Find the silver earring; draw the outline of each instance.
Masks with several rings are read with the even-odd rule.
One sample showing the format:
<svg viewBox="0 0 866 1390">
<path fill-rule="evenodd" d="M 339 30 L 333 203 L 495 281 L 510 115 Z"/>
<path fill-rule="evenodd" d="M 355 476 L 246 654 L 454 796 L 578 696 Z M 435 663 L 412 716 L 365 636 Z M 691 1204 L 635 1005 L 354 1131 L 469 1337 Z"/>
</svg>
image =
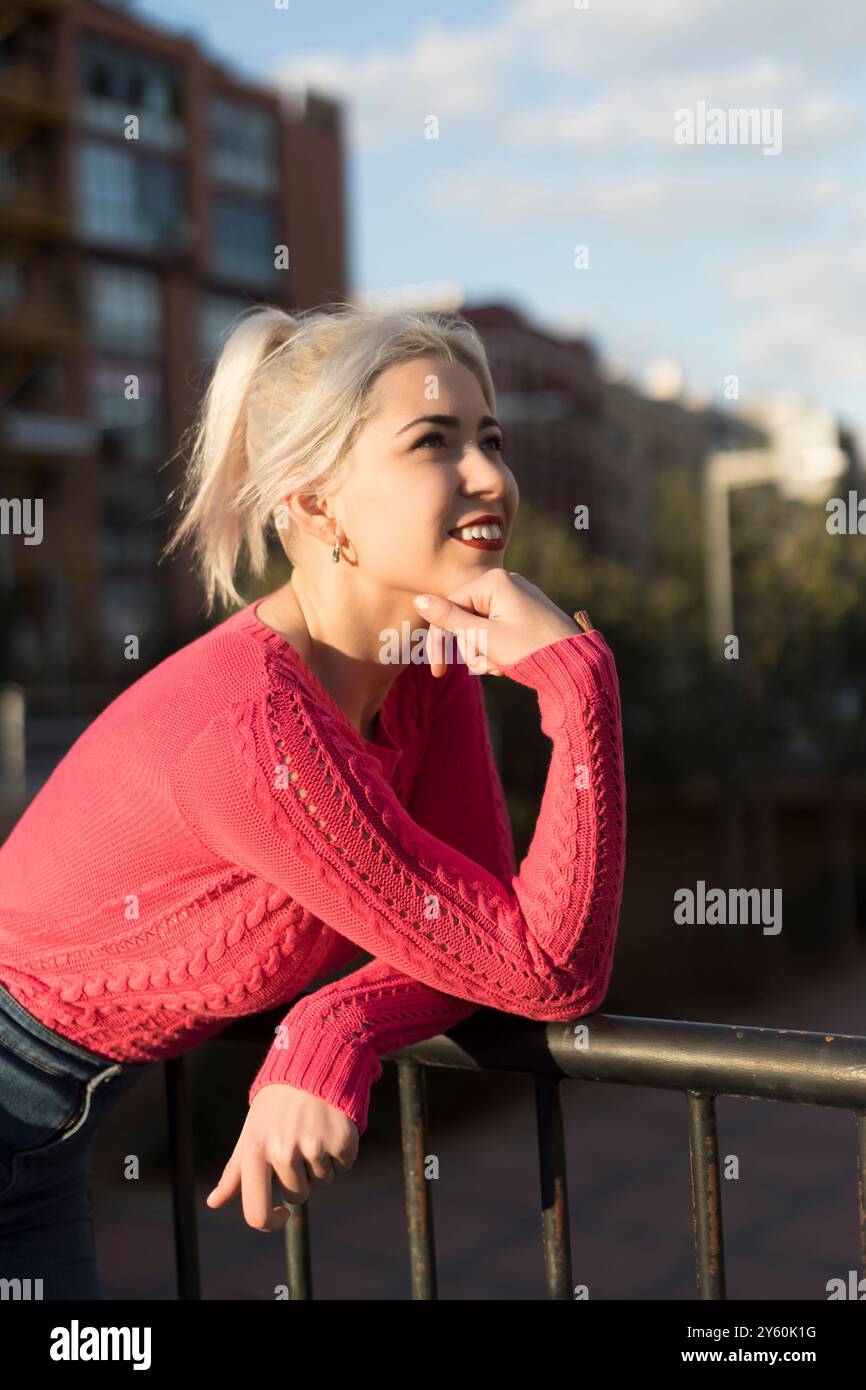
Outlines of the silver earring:
<svg viewBox="0 0 866 1390">
<path fill-rule="evenodd" d="M 337 536 L 332 553 L 332 559 L 335 563 L 340 561 L 340 541 Z"/>
</svg>

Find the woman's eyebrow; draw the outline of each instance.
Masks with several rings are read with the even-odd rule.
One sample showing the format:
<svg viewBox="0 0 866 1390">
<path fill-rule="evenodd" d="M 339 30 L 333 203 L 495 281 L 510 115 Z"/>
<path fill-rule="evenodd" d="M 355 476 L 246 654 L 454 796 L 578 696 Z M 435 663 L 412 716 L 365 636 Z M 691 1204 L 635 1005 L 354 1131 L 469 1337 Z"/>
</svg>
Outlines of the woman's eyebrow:
<svg viewBox="0 0 866 1390">
<path fill-rule="evenodd" d="M 395 437 L 416 425 L 423 423 L 430 423 L 449 428 L 459 428 L 461 423 L 459 417 L 448 415 L 428 415 L 416 419 L 403 426 L 396 433 Z M 477 428 L 479 430 L 491 425 L 501 429 L 498 421 L 490 415 L 483 415 L 479 421 Z"/>
</svg>

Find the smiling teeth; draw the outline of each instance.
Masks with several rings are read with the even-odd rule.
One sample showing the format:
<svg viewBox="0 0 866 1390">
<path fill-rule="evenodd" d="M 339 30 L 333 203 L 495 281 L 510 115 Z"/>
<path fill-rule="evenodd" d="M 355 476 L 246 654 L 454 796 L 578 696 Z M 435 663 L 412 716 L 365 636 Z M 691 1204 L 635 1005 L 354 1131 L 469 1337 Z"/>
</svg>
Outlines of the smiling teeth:
<svg viewBox="0 0 866 1390">
<path fill-rule="evenodd" d="M 499 524 L 490 523 L 481 525 L 466 527 L 455 530 L 452 534 L 461 539 L 485 539 L 489 540 L 502 539 L 502 532 Z"/>
</svg>

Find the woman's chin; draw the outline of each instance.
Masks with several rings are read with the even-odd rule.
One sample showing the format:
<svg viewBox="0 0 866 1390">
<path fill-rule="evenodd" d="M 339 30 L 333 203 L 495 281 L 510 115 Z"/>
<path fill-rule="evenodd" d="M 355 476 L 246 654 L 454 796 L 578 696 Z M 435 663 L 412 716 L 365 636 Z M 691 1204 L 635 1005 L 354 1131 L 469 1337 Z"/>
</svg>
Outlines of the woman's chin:
<svg viewBox="0 0 866 1390">
<path fill-rule="evenodd" d="M 504 552 L 485 551 L 467 546 L 463 546 L 464 555 L 450 555 L 448 561 L 437 568 L 435 578 L 431 577 L 429 584 L 423 586 L 419 585 L 413 592 L 425 592 L 445 595 L 463 586 L 479 574 L 491 570 L 504 569 Z"/>
<path fill-rule="evenodd" d="M 504 562 L 504 551 L 489 550 L 459 543 L 463 552 L 458 561 L 464 568 L 468 565 L 474 568 L 490 569 L 501 568 Z"/>
</svg>

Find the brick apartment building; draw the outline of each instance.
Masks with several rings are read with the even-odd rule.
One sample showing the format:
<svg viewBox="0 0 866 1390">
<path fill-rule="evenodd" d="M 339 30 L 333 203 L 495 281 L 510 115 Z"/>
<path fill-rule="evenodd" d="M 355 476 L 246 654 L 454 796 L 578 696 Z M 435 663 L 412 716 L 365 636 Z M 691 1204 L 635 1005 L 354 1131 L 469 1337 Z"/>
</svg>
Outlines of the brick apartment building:
<svg viewBox="0 0 866 1390">
<path fill-rule="evenodd" d="M 17 0 L 0 20 L 0 499 L 42 499 L 42 542 L 27 544 L 21 533 L 0 535 L 0 678 L 18 681 L 38 701 L 39 691 L 129 678 L 122 637 L 137 632 L 151 659 L 197 628 L 200 598 L 185 555 L 157 563 L 172 515 L 164 504 L 181 473 L 175 454 L 223 330 L 237 312 L 253 301 L 267 301 L 291 310 L 347 295 L 342 116 L 335 103 L 311 93 L 293 98 L 241 80 L 209 57 L 191 36 L 172 34 L 138 18 L 131 7 L 83 0 Z M 275 246 L 288 247 L 288 269 L 275 267 Z"/>
</svg>

